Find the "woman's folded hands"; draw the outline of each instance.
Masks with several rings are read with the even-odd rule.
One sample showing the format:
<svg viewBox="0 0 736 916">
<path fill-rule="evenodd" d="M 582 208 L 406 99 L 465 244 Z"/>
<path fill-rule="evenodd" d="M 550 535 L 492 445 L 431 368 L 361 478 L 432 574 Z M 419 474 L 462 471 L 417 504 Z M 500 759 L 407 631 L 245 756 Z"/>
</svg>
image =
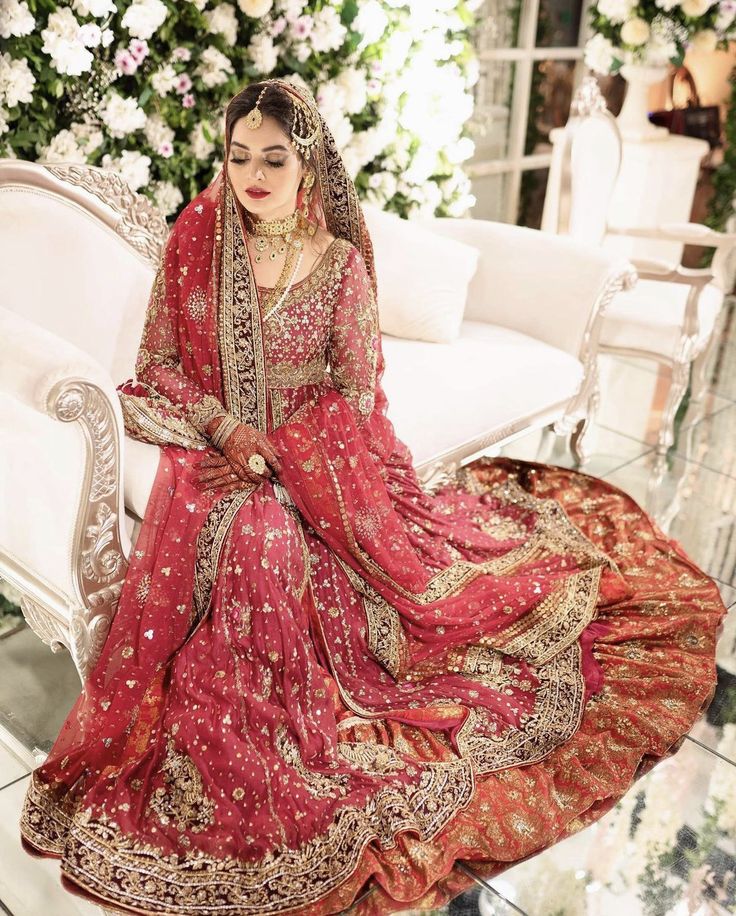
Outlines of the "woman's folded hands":
<svg viewBox="0 0 736 916">
<path fill-rule="evenodd" d="M 219 490 L 228 493 L 241 488 L 246 484 L 258 484 L 280 470 L 280 456 L 278 451 L 263 432 L 247 424 L 239 423 L 227 437 L 221 447 L 221 455 L 208 455 L 195 465 L 200 472 L 193 481 L 205 491 Z M 262 473 L 255 472 L 248 464 L 248 460 L 253 453 L 263 455 L 266 465 Z M 223 417 L 216 417 L 207 428 L 208 434 L 212 437 Z"/>
</svg>

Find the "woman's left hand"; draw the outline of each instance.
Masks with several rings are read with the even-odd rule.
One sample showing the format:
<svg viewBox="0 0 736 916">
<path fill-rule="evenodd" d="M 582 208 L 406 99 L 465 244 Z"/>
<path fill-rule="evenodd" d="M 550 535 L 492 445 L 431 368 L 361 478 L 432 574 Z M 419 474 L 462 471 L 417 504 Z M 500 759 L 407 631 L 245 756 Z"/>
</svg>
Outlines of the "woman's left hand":
<svg viewBox="0 0 736 916">
<path fill-rule="evenodd" d="M 242 488 L 252 482 L 241 477 L 227 458 L 223 455 L 208 455 L 194 466 L 200 472 L 193 477 L 194 484 L 206 492 L 218 490 L 228 493 Z"/>
</svg>

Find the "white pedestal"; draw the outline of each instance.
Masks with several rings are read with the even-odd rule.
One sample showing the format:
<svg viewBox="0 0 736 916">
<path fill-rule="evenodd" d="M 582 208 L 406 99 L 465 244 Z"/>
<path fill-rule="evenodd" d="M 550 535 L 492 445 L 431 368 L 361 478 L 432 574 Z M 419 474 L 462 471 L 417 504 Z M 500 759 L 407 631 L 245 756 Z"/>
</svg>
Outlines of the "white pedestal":
<svg viewBox="0 0 736 916">
<path fill-rule="evenodd" d="M 621 167 L 608 210 L 608 223 L 641 227 L 654 226 L 666 222 L 689 222 L 701 161 L 710 148 L 705 140 L 669 134 L 662 139 L 641 142 L 623 141 Z M 672 262 L 680 262 L 683 246 L 677 243 L 624 238 L 608 235 L 603 242 L 605 249 L 629 257 L 659 258 Z"/>
</svg>

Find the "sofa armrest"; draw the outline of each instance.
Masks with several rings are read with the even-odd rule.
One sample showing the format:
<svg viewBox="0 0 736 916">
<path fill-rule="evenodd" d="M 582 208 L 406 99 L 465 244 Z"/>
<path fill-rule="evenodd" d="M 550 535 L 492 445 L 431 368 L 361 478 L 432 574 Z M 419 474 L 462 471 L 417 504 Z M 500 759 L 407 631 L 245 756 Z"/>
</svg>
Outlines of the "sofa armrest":
<svg viewBox="0 0 736 916">
<path fill-rule="evenodd" d="M 615 290 L 634 283 L 635 273 L 629 262 L 596 246 L 584 244 L 566 237 L 492 221 L 466 218 L 432 217 L 419 220 L 425 227 L 476 247 L 481 251 L 477 272 L 470 284 L 464 317 L 508 327 L 559 348 L 580 358 L 591 325 L 600 307 L 605 304 Z"/>
<path fill-rule="evenodd" d="M 0 452 L 0 569 L 25 595 L 24 608 L 28 621 L 44 641 L 66 645 L 83 677 L 98 655 L 111 620 L 126 571 L 130 544 L 125 528 L 121 476 L 123 423 L 119 401 L 111 378 L 95 360 L 66 341 L 11 311 L 0 307 L 0 418 L 4 447 Z"/>
</svg>

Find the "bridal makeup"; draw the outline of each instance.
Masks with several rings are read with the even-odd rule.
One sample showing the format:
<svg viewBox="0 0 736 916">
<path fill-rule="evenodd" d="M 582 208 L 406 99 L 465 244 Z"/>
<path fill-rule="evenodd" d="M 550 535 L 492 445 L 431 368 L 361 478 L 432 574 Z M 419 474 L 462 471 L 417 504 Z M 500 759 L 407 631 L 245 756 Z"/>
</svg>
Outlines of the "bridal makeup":
<svg viewBox="0 0 736 916">
<path fill-rule="evenodd" d="M 288 138 L 274 118 L 266 116 L 257 129 L 247 128 L 244 117 L 235 122 L 229 146 L 227 167 L 230 180 L 236 196 L 243 207 L 260 219 L 272 219 L 289 215 L 294 211 L 300 182 L 304 173 L 304 169 Z"/>
</svg>

